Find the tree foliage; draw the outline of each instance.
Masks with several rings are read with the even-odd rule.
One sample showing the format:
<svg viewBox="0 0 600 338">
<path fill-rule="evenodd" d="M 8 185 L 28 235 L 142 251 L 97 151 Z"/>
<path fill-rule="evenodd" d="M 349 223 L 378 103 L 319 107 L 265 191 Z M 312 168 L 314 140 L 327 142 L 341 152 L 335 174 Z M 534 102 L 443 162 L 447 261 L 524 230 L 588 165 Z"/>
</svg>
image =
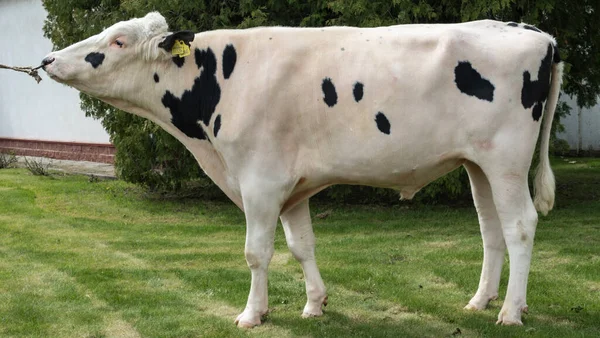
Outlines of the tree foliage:
<svg viewBox="0 0 600 338">
<path fill-rule="evenodd" d="M 593 0 L 581 0 L 568 2 L 557 0 L 384 0 L 204 0 L 200 1 L 172 0 L 42 0 L 49 14 L 43 30 L 58 50 L 96 33 L 115 22 L 144 15 L 150 11 L 158 11 L 165 16 L 171 29 L 202 31 L 226 28 L 245 28 L 265 25 L 304 26 L 329 26 L 333 25 L 370 26 L 416 23 L 445 23 L 466 21 L 486 18 L 530 23 L 556 36 L 562 58 L 566 61 L 565 92 L 577 96 L 579 106 L 595 105 L 600 89 L 600 22 L 597 18 L 600 8 L 600 2 Z M 116 166 L 121 179 L 154 187 L 177 189 L 182 183 L 203 176 L 191 154 L 176 140 L 151 122 L 119 111 L 99 101 L 81 94 L 82 106 L 87 115 L 101 120 L 117 149 Z M 467 181 L 462 171 L 431 186 L 424 195 L 436 195 L 436 191 L 451 191 L 458 195 L 464 193 Z"/>
</svg>

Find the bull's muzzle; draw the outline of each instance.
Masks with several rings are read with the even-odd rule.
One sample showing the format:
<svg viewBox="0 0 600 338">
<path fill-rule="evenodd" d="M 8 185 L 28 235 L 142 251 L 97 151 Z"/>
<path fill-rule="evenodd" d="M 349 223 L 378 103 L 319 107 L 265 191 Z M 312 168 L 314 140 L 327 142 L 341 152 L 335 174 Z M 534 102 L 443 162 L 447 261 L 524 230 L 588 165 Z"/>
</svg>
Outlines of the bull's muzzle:
<svg viewBox="0 0 600 338">
<path fill-rule="evenodd" d="M 55 61 L 55 58 L 50 56 L 45 57 L 42 61 L 42 67 L 46 66 L 50 64 Z"/>
</svg>

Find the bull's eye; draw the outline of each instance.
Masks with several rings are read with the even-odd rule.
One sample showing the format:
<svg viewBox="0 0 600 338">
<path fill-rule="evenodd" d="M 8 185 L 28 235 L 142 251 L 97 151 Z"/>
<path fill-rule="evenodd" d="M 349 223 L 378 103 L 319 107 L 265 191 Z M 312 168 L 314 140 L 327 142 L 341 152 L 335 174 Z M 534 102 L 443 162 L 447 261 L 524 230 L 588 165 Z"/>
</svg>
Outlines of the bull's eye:
<svg viewBox="0 0 600 338">
<path fill-rule="evenodd" d="M 118 46 L 120 47 L 118 48 L 122 48 L 124 44 L 123 42 L 117 39 L 114 43 Z"/>
</svg>

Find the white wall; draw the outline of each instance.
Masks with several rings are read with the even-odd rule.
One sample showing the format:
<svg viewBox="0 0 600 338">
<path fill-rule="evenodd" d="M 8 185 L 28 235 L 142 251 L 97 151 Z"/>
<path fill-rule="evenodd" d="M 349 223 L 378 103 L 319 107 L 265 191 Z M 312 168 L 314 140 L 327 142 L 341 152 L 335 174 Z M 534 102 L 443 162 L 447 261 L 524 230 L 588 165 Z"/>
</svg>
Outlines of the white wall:
<svg viewBox="0 0 600 338">
<path fill-rule="evenodd" d="M 578 149 L 579 143 L 581 139 L 580 150 L 589 150 L 600 151 L 600 105 L 590 108 L 581 108 L 581 124 L 579 121 L 579 113 L 580 109 L 577 105 L 575 98 L 572 98 L 564 94 L 561 97 L 561 101 L 567 102 L 571 108 L 571 114 L 561 119 L 562 124 L 565 126 L 565 132 L 558 134 L 558 138 L 566 139 L 572 149 Z"/>
<path fill-rule="evenodd" d="M 109 137 L 102 127 L 99 121 L 86 117 L 79 107 L 79 95 L 78 91 L 55 82 L 49 78 L 40 70 L 43 79 L 38 85 L 33 78 L 24 73 L 18 73 L 11 70 L 0 69 L 0 137 L 41 140 L 98 143 L 109 143 Z M 40 0 L 0 0 L 0 60 L 0 64 L 11 66 L 38 66 L 46 54 L 52 51 L 53 45 L 43 34 L 42 26 L 47 15 Z"/>
<path fill-rule="evenodd" d="M 79 96 L 76 90 L 57 83 L 48 78 L 44 72 L 40 71 L 43 81 L 39 84 L 26 74 L 0 68 L 0 137 L 43 140 L 100 143 L 109 143 L 108 135 L 101 126 L 99 121 L 86 117 L 79 107 Z M 52 43 L 43 36 L 43 24 L 46 14 L 40 0 L 0 0 L 0 63 L 11 66 L 38 66 L 46 54 L 52 50 Z M 581 137 L 583 150 L 600 150 L 600 105 L 593 108 L 582 110 Z M 561 120 L 567 130 L 558 136 L 567 140 L 573 149 L 577 149 L 579 141 L 578 107 L 573 99 L 564 94 L 560 99 L 567 101 L 572 108 L 571 115 Z"/>
</svg>

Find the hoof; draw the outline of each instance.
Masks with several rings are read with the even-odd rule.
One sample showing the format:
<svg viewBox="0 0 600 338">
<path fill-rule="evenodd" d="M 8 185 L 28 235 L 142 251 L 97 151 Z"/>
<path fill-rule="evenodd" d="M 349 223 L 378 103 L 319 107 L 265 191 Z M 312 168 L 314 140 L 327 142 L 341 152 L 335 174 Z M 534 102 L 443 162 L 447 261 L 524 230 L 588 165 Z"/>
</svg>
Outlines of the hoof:
<svg viewBox="0 0 600 338">
<path fill-rule="evenodd" d="M 500 318 L 496 323 L 496 325 L 500 325 L 499 324 L 506 326 L 523 326 L 523 324 L 521 320 L 516 320 L 516 321 L 504 319 L 500 320 Z"/>
<path fill-rule="evenodd" d="M 464 307 L 465 310 L 472 311 L 480 311 L 485 309 L 485 306 L 484 308 L 480 308 L 470 303 Z"/>
<path fill-rule="evenodd" d="M 302 318 L 305 318 L 318 317 L 323 315 L 322 306 L 327 306 L 328 302 L 328 298 L 329 297 L 325 296 L 320 304 L 312 305 L 310 303 L 307 303 L 302 314 Z"/>
<path fill-rule="evenodd" d="M 485 310 L 490 301 L 495 300 L 499 297 L 496 295 L 488 297 L 478 297 L 476 294 L 469 302 L 464 308 L 464 309 L 472 311 L 476 311 Z"/>
<path fill-rule="evenodd" d="M 253 328 L 253 327 L 261 325 L 261 319 L 262 315 L 254 311 L 251 311 L 247 309 L 239 315 L 238 316 L 234 322 L 238 327 L 243 328 Z M 267 313 L 265 311 L 265 313 L 263 315 Z"/>
<path fill-rule="evenodd" d="M 317 312 L 303 312 L 301 316 L 303 318 L 307 318 L 318 317 L 323 315 L 323 312 L 321 311 Z"/>
<path fill-rule="evenodd" d="M 524 313 L 528 313 L 528 308 L 525 304 L 525 306 L 521 308 L 521 311 L 513 311 L 516 313 L 510 314 L 511 311 L 503 309 L 501 311 L 499 314 L 497 323 L 495 324 L 521 326 L 523 325 L 521 318 L 521 314 Z"/>
<path fill-rule="evenodd" d="M 255 327 L 256 326 L 261 325 L 259 324 L 255 324 L 243 321 L 236 321 L 236 323 L 235 324 L 240 328 L 250 329 Z"/>
</svg>

